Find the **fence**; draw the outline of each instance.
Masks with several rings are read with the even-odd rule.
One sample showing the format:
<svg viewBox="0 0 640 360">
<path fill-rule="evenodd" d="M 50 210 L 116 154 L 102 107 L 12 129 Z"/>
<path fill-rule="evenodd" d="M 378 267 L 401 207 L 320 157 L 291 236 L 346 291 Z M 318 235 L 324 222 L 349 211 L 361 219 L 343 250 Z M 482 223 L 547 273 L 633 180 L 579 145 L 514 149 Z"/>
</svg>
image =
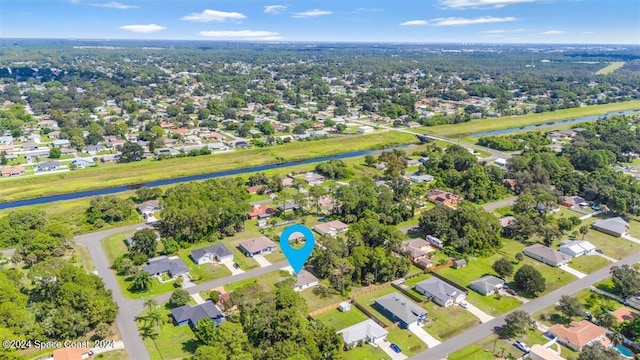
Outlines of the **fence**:
<svg viewBox="0 0 640 360">
<path fill-rule="evenodd" d="M 593 286 L 591 286 L 588 288 L 592 291 L 602 295 L 616 300 L 619 302 L 624 304 L 625 302 L 625 300 L 624 299 L 620 297 L 605 291 L 597 288 Z"/>
<path fill-rule="evenodd" d="M 386 327 L 386 324 L 383 322 L 375 315 L 370 311 L 363 306 L 356 302 L 355 298 L 352 303 L 355 307 L 364 313 L 379 325 L 384 328 Z"/>
<path fill-rule="evenodd" d="M 342 301 L 341 301 L 313 311 L 308 314 L 309 317 L 313 317 L 320 314 L 331 310 L 336 309 L 340 306 L 341 303 L 345 301 L 349 302 L 352 300 L 350 299 Z"/>
<path fill-rule="evenodd" d="M 383 328 L 387 331 L 390 331 L 394 329 L 399 327 L 399 322 L 394 322 L 394 323 L 386 327 Z"/>
<path fill-rule="evenodd" d="M 408 291 L 401 286 L 396 284 L 395 284 L 390 285 L 401 292 L 401 293 L 410 298 L 414 301 L 418 303 L 424 303 L 426 299 L 422 298 L 421 298 L 414 294 Z"/>
<path fill-rule="evenodd" d="M 439 265 L 435 266 L 430 269 L 431 272 L 437 271 L 441 269 L 449 267 L 453 265 L 453 261 L 449 261 L 449 262 Z"/>
<path fill-rule="evenodd" d="M 450 285 L 458 289 L 466 294 L 468 294 L 468 289 L 444 277 L 436 273 L 432 270 L 431 273 L 434 277 L 436 277 Z"/>
<path fill-rule="evenodd" d="M 366 289 L 361 291 L 358 293 L 352 295 L 352 298 L 354 298 L 376 291 L 380 289 L 385 288 L 391 285 L 391 282 L 387 282 L 379 285 L 372 286 Z"/>
</svg>

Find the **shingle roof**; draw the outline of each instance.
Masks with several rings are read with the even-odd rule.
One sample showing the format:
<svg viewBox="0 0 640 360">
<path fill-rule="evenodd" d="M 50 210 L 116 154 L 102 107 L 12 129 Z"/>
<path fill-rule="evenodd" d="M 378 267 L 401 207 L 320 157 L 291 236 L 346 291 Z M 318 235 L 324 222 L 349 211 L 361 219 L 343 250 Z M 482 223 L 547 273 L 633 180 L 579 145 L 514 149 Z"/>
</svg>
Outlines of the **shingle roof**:
<svg viewBox="0 0 640 360">
<path fill-rule="evenodd" d="M 167 258 L 166 256 L 162 256 L 154 259 L 150 259 L 148 265 L 144 266 L 142 269 L 150 274 L 154 274 L 167 272 L 173 276 L 178 275 L 185 273 L 189 271 L 188 267 L 183 263 L 181 259 L 176 257 L 172 258 Z"/>
<path fill-rule="evenodd" d="M 569 257 L 555 250 L 541 244 L 535 244 L 525 248 L 524 251 L 528 252 L 549 260 L 553 261 L 557 263 L 561 263 L 569 259 Z"/>
<path fill-rule="evenodd" d="M 397 317 L 407 324 L 414 323 L 422 317 L 426 316 L 428 312 L 397 292 L 395 292 L 377 299 L 374 301 L 379 304 L 392 313 Z"/>
<path fill-rule="evenodd" d="M 276 247 L 275 243 L 265 236 L 262 236 L 257 238 L 241 242 L 239 246 L 251 253 L 259 252 L 264 249 L 270 247 Z"/>
<path fill-rule="evenodd" d="M 314 226 L 314 230 L 323 235 L 326 234 L 330 233 L 331 231 L 335 231 L 339 232 L 348 229 L 348 225 L 338 220 L 328 222 L 324 223 L 317 224 L 319 225 Z"/>
<path fill-rule="evenodd" d="M 371 319 L 366 320 L 361 322 L 344 329 L 338 332 L 342 334 L 345 343 L 349 344 L 365 339 L 366 337 L 371 338 L 378 338 L 386 336 L 388 333 L 387 331 Z"/>
<path fill-rule="evenodd" d="M 180 323 L 188 320 L 192 325 L 196 326 L 199 321 L 205 318 L 209 318 L 215 321 L 217 325 L 224 320 L 224 317 L 218 309 L 210 300 L 196 306 L 185 305 L 172 309 L 171 313 L 176 322 Z"/>
<path fill-rule="evenodd" d="M 436 277 L 433 277 L 416 284 L 416 288 L 420 288 L 443 302 L 448 301 L 451 297 L 455 297 L 462 293 L 461 291 L 442 280 Z"/>
<path fill-rule="evenodd" d="M 305 270 L 303 270 L 298 274 L 297 275 L 297 286 L 301 286 L 309 284 L 315 282 L 319 281 L 318 280 L 314 275 L 309 272 Z"/>
<path fill-rule="evenodd" d="M 228 256 L 233 255 L 233 254 L 227 247 L 221 244 L 212 245 L 202 248 L 196 249 L 191 252 L 191 256 L 194 260 L 210 254 L 216 255 L 219 259 L 220 258 Z"/>
<path fill-rule="evenodd" d="M 624 234 L 629 226 L 629 223 L 620 217 L 616 217 L 612 218 L 599 220 L 594 222 L 592 226 L 597 229 L 602 229 L 614 232 L 621 234 Z"/>
<path fill-rule="evenodd" d="M 605 335 L 608 329 L 595 325 L 587 320 L 583 320 L 579 322 L 572 322 L 570 328 L 565 328 L 563 325 L 557 324 L 549 328 L 549 332 L 563 339 L 565 339 L 570 343 L 579 347 L 582 347 L 599 338 Z"/>
<path fill-rule="evenodd" d="M 475 289 L 480 289 L 487 293 L 495 290 L 504 285 L 504 281 L 501 279 L 492 275 L 488 275 L 472 282 L 471 283 L 471 287 Z"/>
</svg>

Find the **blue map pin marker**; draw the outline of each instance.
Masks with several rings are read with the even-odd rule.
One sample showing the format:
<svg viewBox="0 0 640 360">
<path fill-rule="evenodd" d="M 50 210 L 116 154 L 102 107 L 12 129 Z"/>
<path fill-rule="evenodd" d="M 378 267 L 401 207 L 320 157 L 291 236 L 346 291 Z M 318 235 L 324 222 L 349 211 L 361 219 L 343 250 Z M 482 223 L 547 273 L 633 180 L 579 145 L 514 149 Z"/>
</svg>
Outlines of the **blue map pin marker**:
<svg viewBox="0 0 640 360">
<path fill-rule="evenodd" d="M 305 226 L 300 224 L 294 224 L 284 229 L 280 237 L 280 243 L 281 249 L 296 274 L 299 274 L 308 258 L 309 258 L 315 245 L 315 238 L 311 230 Z M 295 249 L 291 246 L 290 239 L 291 235 L 297 232 L 303 234 L 305 238 L 305 243 L 303 247 L 299 249 Z"/>
</svg>

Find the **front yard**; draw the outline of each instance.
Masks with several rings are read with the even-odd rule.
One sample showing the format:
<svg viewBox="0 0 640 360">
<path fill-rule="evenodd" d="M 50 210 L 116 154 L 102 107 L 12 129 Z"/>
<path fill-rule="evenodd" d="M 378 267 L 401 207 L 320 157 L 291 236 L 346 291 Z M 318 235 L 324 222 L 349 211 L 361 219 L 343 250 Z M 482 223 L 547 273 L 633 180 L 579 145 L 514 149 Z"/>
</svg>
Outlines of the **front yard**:
<svg viewBox="0 0 640 360">
<path fill-rule="evenodd" d="M 602 257 L 595 255 L 585 255 L 573 259 L 569 265 L 570 267 L 583 273 L 590 273 L 600 269 L 610 264 L 610 261 Z"/>
<path fill-rule="evenodd" d="M 365 345 L 358 347 L 353 348 L 344 353 L 344 358 L 352 360 L 387 360 L 391 358 L 382 350 L 377 348 L 370 345 L 366 344 Z"/>
<path fill-rule="evenodd" d="M 543 345 L 550 340 L 545 338 L 539 330 L 529 330 L 525 335 L 514 339 L 502 339 L 497 334 L 493 333 L 475 343 L 458 350 L 450 354 L 447 359 L 450 360 L 459 360 L 474 359 L 485 360 L 494 359 L 498 357 L 503 358 L 509 358 L 520 359 L 524 354 L 512 344 L 516 339 L 525 343 L 530 347 L 535 344 Z M 566 357 L 575 354 L 569 354 L 569 350 L 563 347 L 561 356 Z"/>
<path fill-rule="evenodd" d="M 197 345 L 197 341 L 189 325 L 179 326 L 174 325 L 168 309 L 161 307 L 162 316 L 159 325 L 159 333 L 157 339 L 144 338 L 144 343 L 152 360 L 177 359 L 188 358 L 195 352 Z M 144 320 L 138 320 L 138 326 L 142 329 L 146 325 Z M 154 324 L 146 324 L 154 330 Z M 142 313 L 141 317 L 145 316 Z"/>
<path fill-rule="evenodd" d="M 432 302 L 428 302 L 423 306 L 428 312 L 429 324 L 425 325 L 424 329 L 438 340 L 442 341 L 459 333 L 463 332 L 476 325 L 480 324 L 480 321 L 476 317 L 466 310 L 458 306 L 451 306 L 447 308 L 442 307 Z"/>
<path fill-rule="evenodd" d="M 366 320 L 368 319 L 367 315 L 365 314 L 354 306 L 350 310 L 346 312 L 342 312 L 337 309 L 330 310 L 318 315 L 314 316 L 315 320 L 321 321 L 327 325 L 333 326 L 337 330 L 341 330 Z"/>
<path fill-rule="evenodd" d="M 396 328 L 389 331 L 387 338 L 389 342 L 397 344 L 401 349 L 403 354 L 408 356 L 412 356 L 418 353 L 427 349 L 427 345 L 423 341 L 410 331 L 404 329 Z"/>
</svg>

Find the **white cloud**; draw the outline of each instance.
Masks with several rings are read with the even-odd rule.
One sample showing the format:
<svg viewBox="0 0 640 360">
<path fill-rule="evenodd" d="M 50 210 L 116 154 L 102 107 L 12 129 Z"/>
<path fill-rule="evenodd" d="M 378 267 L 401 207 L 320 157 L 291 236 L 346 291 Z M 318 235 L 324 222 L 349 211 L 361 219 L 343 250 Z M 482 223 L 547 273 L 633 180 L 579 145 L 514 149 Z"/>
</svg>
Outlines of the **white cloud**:
<svg viewBox="0 0 640 360">
<path fill-rule="evenodd" d="M 506 32 L 506 30 L 498 29 L 496 30 L 492 30 L 484 31 L 485 34 L 501 34 Z"/>
<path fill-rule="evenodd" d="M 206 37 L 218 38 L 223 39 L 234 39 L 261 40 L 278 40 L 283 38 L 276 32 L 265 31 L 251 30 L 241 30 L 237 31 L 203 31 L 198 34 Z"/>
<path fill-rule="evenodd" d="M 425 20 L 411 20 L 401 23 L 400 22 L 400 26 L 416 26 L 427 25 L 427 21 Z"/>
<path fill-rule="evenodd" d="M 487 17 L 469 18 L 456 17 L 442 18 L 438 18 L 430 20 L 426 23 L 429 25 L 436 26 L 459 26 L 477 24 L 495 23 L 510 22 L 517 21 L 516 17 L 499 17 L 485 16 Z"/>
<path fill-rule="evenodd" d="M 439 0 L 440 4 L 445 7 L 457 9 L 474 8 L 500 8 L 509 5 L 523 3 L 530 3 L 535 2 L 541 0 Z"/>
<path fill-rule="evenodd" d="M 240 20 L 246 18 L 244 14 L 237 12 L 227 12 L 215 10 L 207 9 L 200 13 L 192 13 L 183 17 L 179 19 L 182 20 L 197 22 L 209 22 L 213 21 L 218 22 L 223 22 L 226 20 Z"/>
<path fill-rule="evenodd" d="M 105 3 L 92 3 L 87 5 L 107 8 L 120 9 L 130 9 L 137 8 L 140 6 L 121 4 L 123 3 L 117 2 L 109 2 Z"/>
<path fill-rule="evenodd" d="M 297 18 L 312 17 L 328 15 L 332 14 L 332 11 L 317 9 L 312 9 L 314 10 L 310 10 L 303 12 L 299 12 L 294 14 L 293 17 Z"/>
<path fill-rule="evenodd" d="M 275 14 L 273 15 L 278 14 L 287 9 L 287 7 L 282 5 L 267 5 L 269 6 L 264 6 L 264 13 Z"/>
<path fill-rule="evenodd" d="M 70 3 L 73 4 L 78 4 L 79 2 L 79 0 L 70 0 Z"/>
<path fill-rule="evenodd" d="M 557 30 L 550 30 L 548 31 L 542 32 L 541 35 L 557 35 L 565 33 L 565 31 Z"/>
<path fill-rule="evenodd" d="M 121 26 L 120 29 L 137 33 L 151 33 L 159 31 L 167 29 L 166 28 L 166 27 L 154 24 L 145 24 L 147 25 L 140 24 L 136 24 L 138 25 L 129 25 Z"/>
</svg>

